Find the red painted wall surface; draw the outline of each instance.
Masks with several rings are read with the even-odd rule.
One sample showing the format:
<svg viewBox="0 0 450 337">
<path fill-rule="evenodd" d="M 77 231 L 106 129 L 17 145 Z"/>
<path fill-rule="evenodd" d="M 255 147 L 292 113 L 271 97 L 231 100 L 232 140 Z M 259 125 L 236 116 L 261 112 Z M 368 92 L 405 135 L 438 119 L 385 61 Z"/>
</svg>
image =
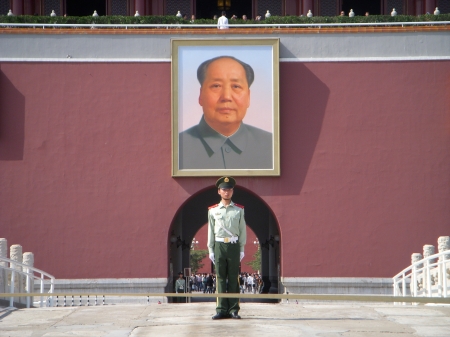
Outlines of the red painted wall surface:
<svg viewBox="0 0 450 337">
<path fill-rule="evenodd" d="M 212 178 L 171 178 L 171 170 L 170 63 L 122 64 L 1 63 L 0 69 L 0 237 L 7 238 L 9 244 L 21 243 L 24 250 L 35 252 L 36 267 L 63 278 L 168 277 L 167 249 L 170 224 L 179 207 L 193 194 L 215 182 Z M 450 61 L 422 62 L 280 63 L 281 177 L 260 178 L 240 177 L 238 183 L 260 196 L 271 208 L 280 226 L 282 254 L 282 277 L 390 277 L 409 264 L 411 252 L 421 252 L 423 244 L 435 244 L 439 235 L 450 235 Z"/>
</svg>

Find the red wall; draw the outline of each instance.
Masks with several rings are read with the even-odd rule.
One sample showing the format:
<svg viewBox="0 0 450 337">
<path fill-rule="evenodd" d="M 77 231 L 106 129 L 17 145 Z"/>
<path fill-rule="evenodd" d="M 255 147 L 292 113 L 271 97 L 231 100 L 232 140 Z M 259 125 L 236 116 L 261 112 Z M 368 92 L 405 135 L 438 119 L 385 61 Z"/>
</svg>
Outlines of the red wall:
<svg viewBox="0 0 450 337">
<path fill-rule="evenodd" d="M 35 252 L 36 267 L 63 278 L 168 277 L 167 246 L 170 222 L 184 201 L 199 190 L 214 184 L 216 178 L 172 178 L 170 172 L 171 158 L 170 63 L 91 63 L 0 63 L 0 237 L 7 238 L 9 244 L 21 243 L 24 250 Z M 420 252 L 424 244 L 435 244 L 438 236 L 450 234 L 450 61 L 422 62 L 280 63 L 281 177 L 259 178 L 238 177 L 238 183 L 260 196 L 271 208 L 280 226 L 282 254 L 282 277 L 390 277 L 409 264 L 411 252 Z"/>
</svg>

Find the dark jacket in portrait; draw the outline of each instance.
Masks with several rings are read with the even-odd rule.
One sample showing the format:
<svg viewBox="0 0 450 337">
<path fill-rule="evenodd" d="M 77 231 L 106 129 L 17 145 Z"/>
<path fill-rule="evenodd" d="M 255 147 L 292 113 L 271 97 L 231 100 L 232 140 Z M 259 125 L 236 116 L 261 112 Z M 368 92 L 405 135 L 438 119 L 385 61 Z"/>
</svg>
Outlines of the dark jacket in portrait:
<svg viewBox="0 0 450 337">
<path fill-rule="evenodd" d="M 241 123 L 240 127 L 232 136 L 228 137 L 224 136 L 217 132 L 208 125 L 202 116 L 202 118 L 199 124 L 184 131 L 179 134 L 179 169 L 273 169 L 273 138 L 271 133 L 252 126 Z"/>
</svg>

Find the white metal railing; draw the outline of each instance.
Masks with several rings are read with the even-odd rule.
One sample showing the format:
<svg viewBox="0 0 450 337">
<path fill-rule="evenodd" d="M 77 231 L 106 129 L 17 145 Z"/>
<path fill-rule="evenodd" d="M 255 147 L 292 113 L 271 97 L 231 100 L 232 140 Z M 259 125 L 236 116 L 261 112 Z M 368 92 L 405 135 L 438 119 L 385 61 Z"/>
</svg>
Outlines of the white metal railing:
<svg viewBox="0 0 450 337">
<path fill-rule="evenodd" d="M 9 291 L 9 295 L 10 307 L 13 307 L 14 301 L 14 292 L 20 292 L 25 285 L 24 293 L 34 293 L 34 286 L 35 282 L 39 282 L 39 289 L 38 293 L 40 294 L 39 307 L 48 306 L 53 306 L 53 297 L 48 295 L 54 293 L 55 277 L 39 269 L 6 258 L 0 257 L 0 279 L 2 276 L 4 280 L 5 292 Z M 30 308 L 32 304 L 32 296 L 26 296 L 26 307 Z M 49 283 L 49 289 L 46 294 L 44 288 L 44 283 Z"/>
<path fill-rule="evenodd" d="M 92 29 L 97 28 L 111 28 L 115 29 L 142 28 L 178 29 L 185 28 L 217 28 L 217 24 L 194 24 L 186 23 L 164 24 L 97 24 L 93 22 L 89 24 L 70 24 L 48 23 L 0 23 L 0 28 L 16 27 L 31 28 L 41 28 L 88 28 Z M 384 22 L 362 23 L 304 23 L 300 24 L 292 23 L 283 24 L 279 23 L 273 24 L 266 24 L 262 23 L 254 24 L 235 24 L 233 23 L 229 25 L 229 29 L 238 28 L 318 28 L 341 27 L 355 27 L 380 26 L 384 27 L 399 26 L 403 27 L 410 26 L 433 26 L 450 25 L 450 21 L 427 21 L 423 22 Z"/>
<path fill-rule="evenodd" d="M 450 259 L 446 257 L 450 256 L 450 249 L 436 254 L 432 255 L 415 262 L 393 277 L 393 286 L 394 296 L 430 297 L 450 297 Z"/>
</svg>

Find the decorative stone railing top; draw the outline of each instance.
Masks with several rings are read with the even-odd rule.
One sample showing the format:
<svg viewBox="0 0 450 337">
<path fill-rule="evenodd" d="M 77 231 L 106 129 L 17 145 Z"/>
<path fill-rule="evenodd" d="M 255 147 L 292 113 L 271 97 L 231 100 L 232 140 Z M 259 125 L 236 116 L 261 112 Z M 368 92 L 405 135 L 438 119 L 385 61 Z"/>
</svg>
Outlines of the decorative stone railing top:
<svg viewBox="0 0 450 337">
<path fill-rule="evenodd" d="M 432 297 L 443 297 L 445 298 L 450 296 L 450 249 L 441 251 L 437 254 L 429 255 L 430 251 L 434 251 L 434 246 L 432 250 L 427 244 L 425 247 L 425 257 L 420 259 L 421 255 L 417 253 L 412 255 L 412 264 L 393 277 L 393 284 L 394 296 Z"/>
<path fill-rule="evenodd" d="M 55 277 L 41 270 L 19 262 L 6 258 L 0 257 L 0 272 L 2 272 L 4 279 L 5 293 L 11 294 L 10 299 L 10 307 L 13 307 L 14 303 L 14 292 L 22 292 L 22 286 L 25 293 L 34 293 L 34 284 L 39 282 L 40 286 L 37 293 L 41 294 L 39 305 L 40 307 L 47 306 L 53 306 L 53 298 L 48 295 L 54 292 Z M 33 297 L 26 297 L 26 304 L 27 308 L 30 308 L 33 301 Z M 44 283 L 50 283 L 50 288 L 47 293 L 44 289 Z"/>
<path fill-rule="evenodd" d="M 26 252 L 22 254 L 22 246 L 17 244 L 10 247 L 10 259 L 7 258 L 7 240 L 4 238 L 0 238 L 0 293 L 2 293 L 2 299 L 9 298 L 9 304 L 11 308 L 15 303 L 26 304 L 27 308 L 33 306 L 33 297 L 29 296 L 23 297 L 24 294 L 40 294 L 39 306 L 53 306 L 52 297 L 48 297 L 48 293 L 53 293 L 55 280 L 54 276 L 34 267 L 34 254 L 30 252 Z M 34 291 L 35 284 L 40 286 L 37 292 Z M 18 293 L 22 294 L 21 296 L 13 296 Z M 45 293 L 44 288 L 49 291 Z"/>
</svg>

